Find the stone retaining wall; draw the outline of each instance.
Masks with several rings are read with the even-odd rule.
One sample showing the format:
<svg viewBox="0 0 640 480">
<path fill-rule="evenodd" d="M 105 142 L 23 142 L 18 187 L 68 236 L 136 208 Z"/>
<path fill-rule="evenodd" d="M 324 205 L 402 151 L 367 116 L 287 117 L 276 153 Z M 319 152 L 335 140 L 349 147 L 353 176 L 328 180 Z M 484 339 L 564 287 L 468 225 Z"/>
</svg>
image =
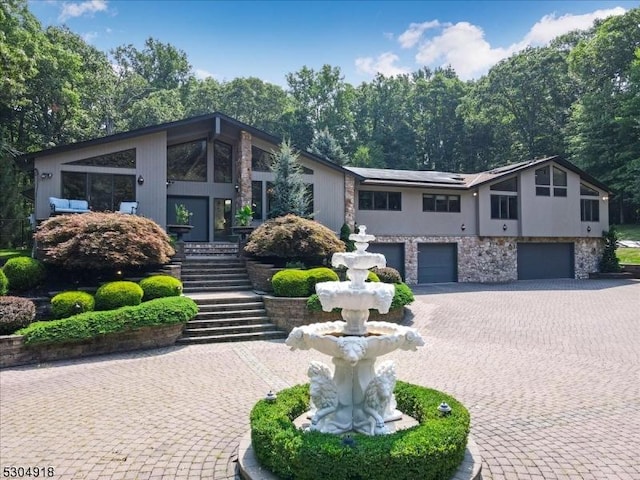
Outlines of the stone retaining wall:
<svg viewBox="0 0 640 480">
<path fill-rule="evenodd" d="M 307 297 L 300 297 L 296 298 L 286 297 L 277 297 L 265 295 L 263 298 L 266 310 L 271 321 L 279 328 L 288 332 L 299 326 L 322 322 L 342 320 L 340 313 L 336 312 L 313 312 L 308 310 L 306 306 L 307 302 Z M 406 308 L 402 307 L 390 311 L 388 314 L 380 314 L 376 311 L 371 312 L 368 321 L 385 321 L 395 323 L 399 323 L 403 321 Z"/>
<path fill-rule="evenodd" d="M 283 269 L 277 268 L 271 264 L 266 264 L 253 260 L 247 260 L 246 265 L 248 274 L 254 290 L 261 292 L 272 292 L 273 290 L 271 283 L 271 279 L 273 275 Z"/>
<path fill-rule="evenodd" d="M 141 328 L 136 330 L 102 335 L 86 341 L 48 344 L 28 346 L 24 345 L 24 337 L 19 335 L 0 336 L 0 368 L 97 355 L 103 354 L 164 347 L 173 345 L 180 336 L 185 324 L 175 324 Z"/>
</svg>

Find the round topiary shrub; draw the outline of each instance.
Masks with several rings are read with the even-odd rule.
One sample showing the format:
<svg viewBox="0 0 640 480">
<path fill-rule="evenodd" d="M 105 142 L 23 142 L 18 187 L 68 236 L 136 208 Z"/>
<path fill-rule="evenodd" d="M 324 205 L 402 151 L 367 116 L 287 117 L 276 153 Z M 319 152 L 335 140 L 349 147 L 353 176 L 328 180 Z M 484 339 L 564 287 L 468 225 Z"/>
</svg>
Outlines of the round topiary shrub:
<svg viewBox="0 0 640 480">
<path fill-rule="evenodd" d="M 310 294 L 307 279 L 307 271 L 291 269 L 278 271 L 273 277 L 271 281 L 274 293 L 275 296 L 284 297 L 305 297 Z"/>
<path fill-rule="evenodd" d="M 372 272 L 374 271 L 369 271 L 367 278 L 365 281 L 368 282 L 380 282 L 380 280 L 376 273 Z"/>
<path fill-rule="evenodd" d="M 318 283 L 332 281 L 340 281 L 337 273 L 331 269 L 326 267 L 317 267 L 306 271 L 307 277 L 308 291 L 314 294 L 316 284 Z"/>
<path fill-rule="evenodd" d="M 0 299 L 0 335 L 9 335 L 33 322 L 36 314 L 36 309 L 34 303 L 30 300 L 22 297 L 2 296 Z"/>
<path fill-rule="evenodd" d="M 2 295 L 6 295 L 8 291 L 8 280 L 2 269 L 0 269 L 0 296 Z"/>
<path fill-rule="evenodd" d="M 178 296 L 182 294 L 183 287 L 182 282 L 174 277 L 167 275 L 153 275 L 140 281 L 139 284 L 144 293 L 143 300 L 146 301 L 157 298 L 169 297 L 174 296 Z"/>
<path fill-rule="evenodd" d="M 402 278 L 399 272 L 395 269 L 391 267 L 387 267 L 381 268 L 376 267 L 371 270 L 376 274 L 381 282 L 393 284 L 402 282 Z"/>
<path fill-rule="evenodd" d="M 22 291 L 31 289 L 41 283 L 45 277 L 45 269 L 42 263 L 35 259 L 28 257 L 15 257 L 8 260 L 3 268 L 4 273 L 8 280 L 10 290 Z"/>
<path fill-rule="evenodd" d="M 345 251 L 345 246 L 332 230 L 316 221 L 310 220 L 293 215 L 282 216 L 267 221 L 255 229 L 248 238 L 244 251 L 251 256 L 273 259 L 290 260 L 299 260 L 308 265 L 321 265 L 325 259 L 330 258 L 334 253 Z"/>
<path fill-rule="evenodd" d="M 134 306 L 140 304 L 144 293 L 141 287 L 136 283 L 128 281 L 115 281 L 103 285 L 99 287 L 95 295 L 95 306 L 96 310 L 110 310 L 126 306 Z"/>
<path fill-rule="evenodd" d="M 80 291 L 70 291 L 60 293 L 54 296 L 51 301 L 51 311 L 54 318 L 58 319 L 65 318 L 81 313 L 94 310 L 95 305 L 95 301 L 92 295 L 86 292 Z"/>
<path fill-rule="evenodd" d="M 44 262 L 62 267 L 68 270 L 105 269 L 116 269 L 154 266 L 168 263 L 175 251 L 166 232 L 156 223 L 150 219 L 136 215 L 124 215 L 117 213 L 92 212 L 79 215 L 62 215 L 51 217 L 40 225 L 34 237 L 38 244 Z"/>
<path fill-rule="evenodd" d="M 252 446 L 260 464 L 280 478 L 303 480 L 346 480 L 366 477 L 371 480 L 414 480 L 418 478 L 428 480 L 450 479 L 464 459 L 471 418 L 466 408 L 454 398 L 439 391 L 398 381 L 394 390 L 398 409 L 420 422 L 417 426 L 385 435 L 371 436 L 355 433 L 351 435 L 351 442 L 345 442 L 342 436 L 317 432 L 306 432 L 297 428 L 292 421 L 309 409 L 309 385 L 299 385 L 278 392 L 276 401 L 271 403 L 261 399 L 253 408 L 250 417 Z M 452 409 L 451 414 L 445 417 L 439 415 L 438 407 L 444 400 Z"/>
<path fill-rule="evenodd" d="M 403 283 L 396 283 L 394 296 L 390 308 L 392 309 L 404 306 L 412 303 L 415 299 L 412 291 L 409 286 Z"/>
</svg>

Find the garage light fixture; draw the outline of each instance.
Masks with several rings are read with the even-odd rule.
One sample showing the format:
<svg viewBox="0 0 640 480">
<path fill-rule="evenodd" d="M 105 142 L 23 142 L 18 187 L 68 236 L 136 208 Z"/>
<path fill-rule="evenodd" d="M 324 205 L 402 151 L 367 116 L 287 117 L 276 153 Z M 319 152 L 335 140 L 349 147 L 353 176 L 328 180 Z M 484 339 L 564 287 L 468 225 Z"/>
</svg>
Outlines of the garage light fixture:
<svg viewBox="0 0 640 480">
<path fill-rule="evenodd" d="M 502 225 L 504 226 L 502 227 L 503 231 L 506 231 L 508 227 L 507 227 L 506 223 Z"/>
</svg>

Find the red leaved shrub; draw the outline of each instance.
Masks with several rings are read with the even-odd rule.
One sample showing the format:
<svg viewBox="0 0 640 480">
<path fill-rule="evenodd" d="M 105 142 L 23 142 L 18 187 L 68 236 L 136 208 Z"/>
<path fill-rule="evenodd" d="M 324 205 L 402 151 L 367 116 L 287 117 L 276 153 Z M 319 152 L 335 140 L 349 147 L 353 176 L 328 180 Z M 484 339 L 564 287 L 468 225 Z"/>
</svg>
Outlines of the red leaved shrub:
<svg viewBox="0 0 640 480">
<path fill-rule="evenodd" d="M 22 297 L 2 296 L 0 299 L 0 335 L 9 335 L 22 328 L 30 324 L 35 319 L 36 311 L 34 303 L 30 300 Z"/>
<path fill-rule="evenodd" d="M 38 246 L 43 262 L 69 269 L 98 269 L 154 266 L 167 263 L 175 252 L 165 231 L 154 221 L 140 216 L 115 213 L 92 212 L 83 214 L 63 215 L 52 217 L 41 224 L 34 236 Z"/>
</svg>

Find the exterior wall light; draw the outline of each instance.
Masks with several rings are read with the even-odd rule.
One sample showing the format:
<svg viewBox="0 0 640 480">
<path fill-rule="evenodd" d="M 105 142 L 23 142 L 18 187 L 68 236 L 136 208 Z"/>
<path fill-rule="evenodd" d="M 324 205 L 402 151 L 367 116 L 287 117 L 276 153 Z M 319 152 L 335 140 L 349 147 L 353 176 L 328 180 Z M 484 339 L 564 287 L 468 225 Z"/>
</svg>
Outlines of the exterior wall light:
<svg viewBox="0 0 640 480">
<path fill-rule="evenodd" d="M 609 197 L 607 196 L 603 196 L 602 199 L 604 201 L 608 201 Z"/>
<path fill-rule="evenodd" d="M 477 192 L 473 192 L 473 196 L 476 197 L 477 197 L 478 193 Z"/>
<path fill-rule="evenodd" d="M 466 225 L 463 223 L 461 226 L 461 230 L 464 231 L 466 230 Z"/>
<path fill-rule="evenodd" d="M 504 226 L 502 227 L 503 231 L 506 231 L 508 227 L 507 227 L 506 223 L 502 225 Z"/>
<path fill-rule="evenodd" d="M 51 179 L 53 175 L 52 173 L 48 172 L 44 172 L 40 174 L 41 179 Z"/>
<path fill-rule="evenodd" d="M 236 192 L 240 191 L 239 190 L 239 185 L 235 185 L 235 187 L 234 187 Z"/>
<path fill-rule="evenodd" d="M 591 226 L 589 226 L 591 225 L 587 226 L 587 232 L 591 232 Z"/>
<path fill-rule="evenodd" d="M 139 175 L 137 179 L 138 186 L 139 185 L 143 185 L 144 183 L 144 179 L 142 175 Z"/>
</svg>

